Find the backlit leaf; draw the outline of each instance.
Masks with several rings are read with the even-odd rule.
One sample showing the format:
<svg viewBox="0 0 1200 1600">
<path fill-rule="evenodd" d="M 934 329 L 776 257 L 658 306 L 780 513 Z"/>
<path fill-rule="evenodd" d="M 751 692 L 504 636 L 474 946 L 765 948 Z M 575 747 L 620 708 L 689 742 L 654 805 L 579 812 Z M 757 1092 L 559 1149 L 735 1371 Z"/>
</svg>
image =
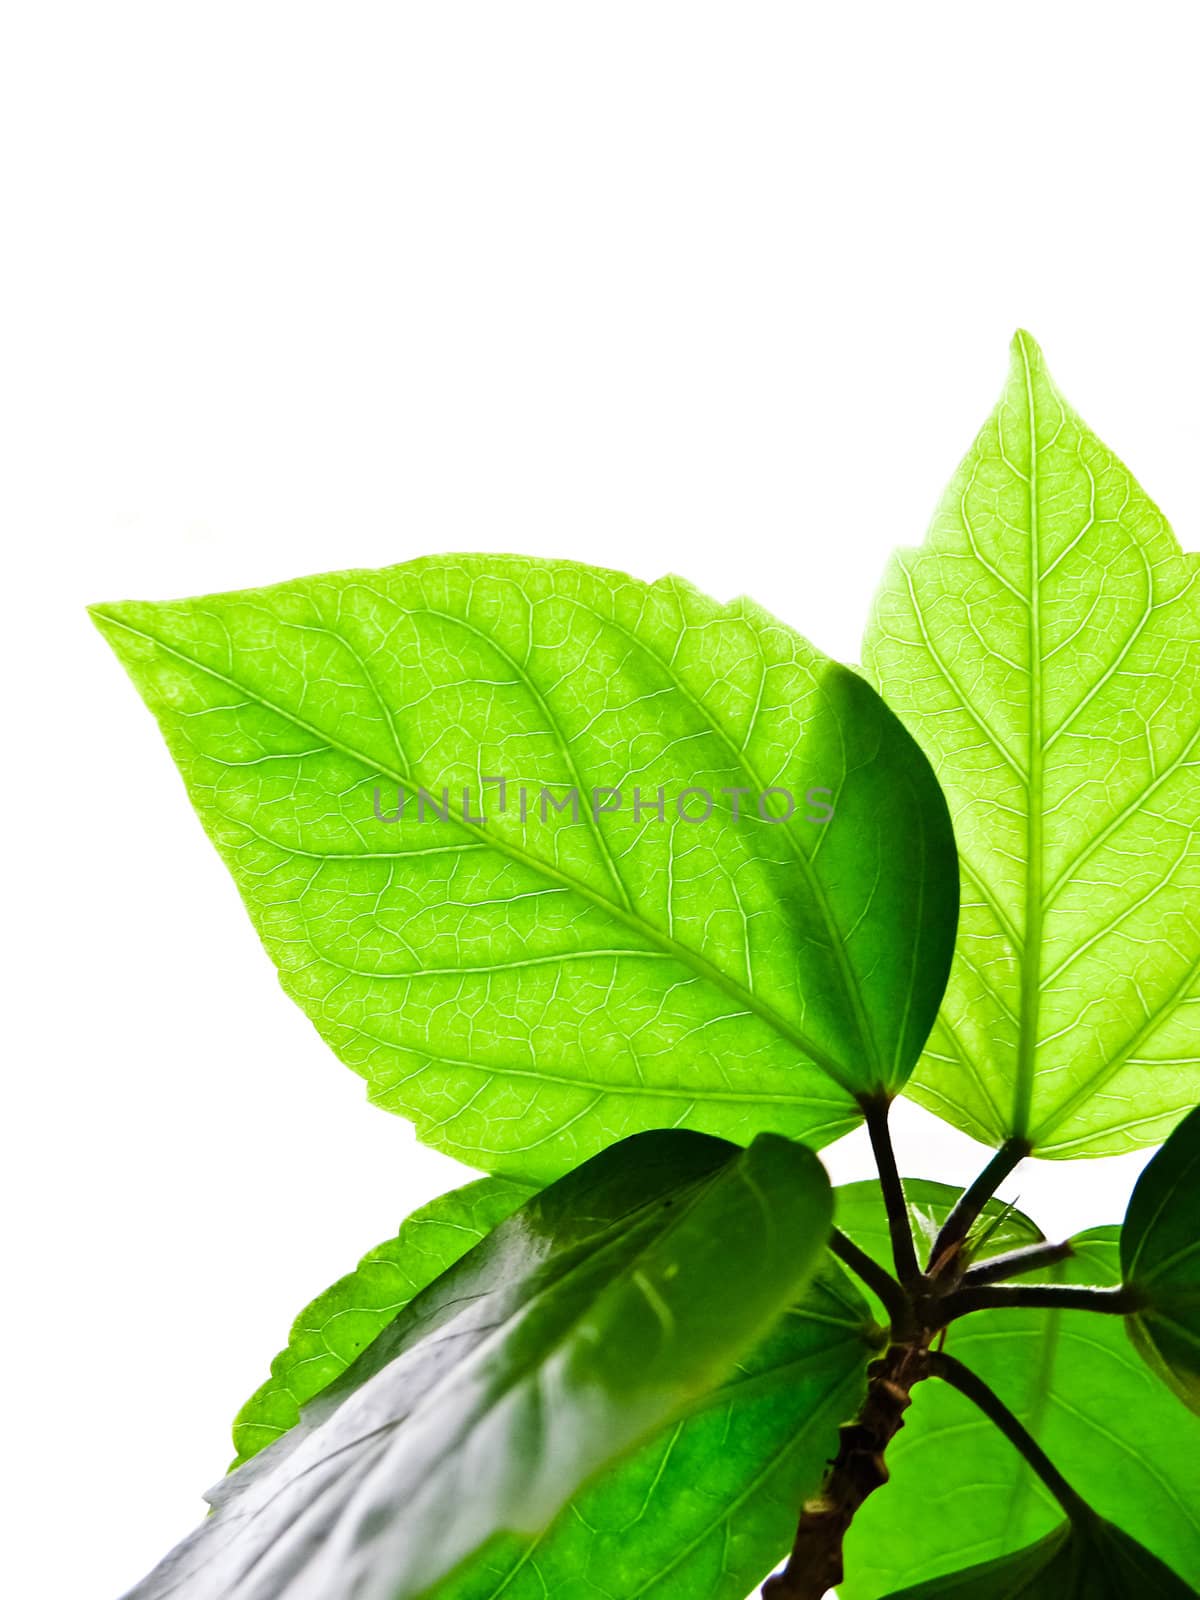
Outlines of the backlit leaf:
<svg viewBox="0 0 1200 1600">
<path fill-rule="evenodd" d="M 545 1180 L 619 1137 L 646 1127 L 685 1126 L 745 1142 L 766 1128 L 821 1144 L 855 1125 L 860 1094 L 903 1084 L 934 1020 L 952 949 L 958 895 L 953 842 L 942 796 L 918 748 L 870 688 L 748 601 L 721 607 L 675 578 L 652 584 L 570 563 L 468 555 L 174 603 L 99 606 L 92 614 L 158 719 L 204 825 L 224 857 L 287 989 L 381 1105 L 415 1119 L 421 1137 L 483 1169 Z"/>
<path fill-rule="evenodd" d="M 924 547 L 898 552 L 889 569 L 863 647 L 866 671 L 929 753 L 950 802 L 962 863 L 963 907 L 957 951 L 944 1005 L 910 1088 L 913 1097 L 987 1144 L 1025 1138 L 1044 1156 L 1100 1155 L 1155 1144 L 1196 1098 L 1200 968 L 1200 556 L 1184 555 L 1162 515 L 1123 466 L 1065 403 L 1029 335 L 1017 334 L 1009 384 L 946 494 Z"/>
<path fill-rule="evenodd" d="M 1117 1520 L 1135 1538 L 1192 1584 L 1200 1582 L 1200 1509 L 1195 1492 L 1196 1463 L 1200 1460 L 1200 1424 L 1131 1350 L 1121 1317 L 1076 1310 L 1003 1309 L 974 1314 L 950 1325 L 945 1348 L 980 1375 L 1029 1429 L 1076 1490 L 1103 1516 Z M 916 1386 L 905 1426 L 886 1451 L 891 1480 L 857 1514 L 846 1542 L 846 1581 L 838 1591 L 843 1600 L 876 1600 L 899 1587 L 1021 1549 L 1054 1530 L 1062 1512 L 1018 1453 L 968 1399 L 943 1382 L 931 1379 Z M 1075 1256 L 1028 1280 L 1108 1285 L 1120 1282 L 1117 1227 L 1092 1230 L 1074 1240 Z"/>
</svg>

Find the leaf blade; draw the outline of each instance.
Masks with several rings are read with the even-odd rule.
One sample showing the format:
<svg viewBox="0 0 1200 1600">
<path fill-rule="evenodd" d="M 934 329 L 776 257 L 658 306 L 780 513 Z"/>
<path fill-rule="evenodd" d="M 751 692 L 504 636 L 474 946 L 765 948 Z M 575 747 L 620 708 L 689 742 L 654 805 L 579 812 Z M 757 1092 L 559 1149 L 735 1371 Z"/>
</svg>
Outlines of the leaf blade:
<svg viewBox="0 0 1200 1600">
<path fill-rule="evenodd" d="M 677 1133 L 641 1135 L 597 1157 L 534 1197 L 409 1304 L 348 1369 L 304 1408 L 299 1424 L 211 1491 L 214 1514 L 131 1593 L 138 1600 L 220 1592 L 231 1600 L 400 1599 L 421 1594 L 505 1529 L 538 1532 L 581 1484 L 714 1387 L 821 1267 L 833 1209 L 828 1181 L 812 1152 L 769 1134 L 744 1153 L 706 1136 Z"/>
<path fill-rule="evenodd" d="M 946 1348 L 980 1375 L 1028 1428 L 1075 1489 L 1104 1517 L 1119 1518 L 1129 1534 L 1190 1583 L 1200 1582 L 1200 1511 L 1193 1492 L 1194 1463 L 1200 1453 L 1200 1421 L 1190 1415 L 1132 1352 L 1120 1319 L 1083 1311 L 1008 1310 L 978 1313 L 951 1325 Z M 944 1383 L 929 1381 L 916 1386 L 905 1427 L 888 1448 L 889 1484 L 863 1506 L 847 1537 L 844 1600 L 877 1600 L 905 1583 L 937 1577 L 979 1560 L 1007 1556 L 1053 1531 L 1062 1513 L 1020 1456 L 968 1400 Z M 1121 1282 L 1117 1227 L 1095 1228 L 1073 1240 L 1074 1256 L 1039 1275 L 1043 1280 L 1105 1285 Z"/>
<path fill-rule="evenodd" d="M 708 1600 L 739 1600 L 776 1565 L 794 1530 L 796 1508 L 819 1481 L 843 1420 L 854 1414 L 865 1390 L 865 1369 L 883 1337 L 851 1279 L 830 1260 L 799 1301 L 696 1413 L 676 1423 L 583 1489 L 533 1541 L 502 1535 L 438 1589 L 439 1600 L 542 1600 L 545 1591 L 562 1592 L 585 1571 L 600 1572 L 611 1600 L 666 1600 L 681 1587 Z M 299 1314 L 286 1350 L 272 1363 L 272 1378 L 241 1410 L 234 1430 L 240 1465 L 296 1421 L 300 1405 L 328 1386 L 416 1292 L 513 1210 L 529 1191 L 501 1180 L 485 1179 L 432 1201 Z"/>
<path fill-rule="evenodd" d="M 396 1237 L 370 1251 L 352 1270 L 311 1302 L 297 1316 L 285 1347 L 272 1361 L 270 1375 L 240 1409 L 232 1427 L 237 1468 L 297 1423 L 301 1407 L 330 1384 L 412 1299 L 504 1220 L 533 1193 L 530 1187 L 487 1177 L 436 1199 L 407 1218 Z"/>
<path fill-rule="evenodd" d="M 1131 1340 L 1148 1364 L 1192 1411 L 1200 1413 L 1200 1110 L 1198 1106 L 1181 1122 L 1142 1173 L 1132 1195 L 1119 1242 L 1123 1280 L 1145 1300 L 1141 1309 L 1126 1319 Z"/>
<path fill-rule="evenodd" d="M 1106 1154 L 1157 1142 L 1194 1098 L 1196 1055 L 1187 1016 L 1200 1000 L 1200 845 L 1192 823 L 1200 803 L 1200 563 L 1182 552 L 1158 509 L 1063 399 L 1029 335 L 1017 334 L 1008 386 L 948 490 L 922 550 L 897 554 L 877 601 L 863 651 L 867 671 L 927 749 L 951 802 L 966 887 L 956 956 L 943 1008 L 909 1090 L 914 1097 L 987 1144 L 1027 1138 L 1044 1157 Z"/>
<path fill-rule="evenodd" d="M 679 1124 L 745 1141 L 764 1127 L 823 1143 L 857 1122 L 859 1093 L 904 1081 L 933 1018 L 952 947 L 957 900 L 949 819 L 927 763 L 870 689 L 745 601 L 723 609 L 675 579 L 651 585 L 571 564 L 457 556 L 371 573 L 346 573 L 171 605 L 119 604 L 92 613 L 159 721 L 203 823 L 224 857 L 286 987 L 345 1061 L 368 1078 L 374 1099 L 417 1120 L 421 1136 L 478 1166 L 541 1182 L 603 1144 L 643 1127 Z M 457 798 L 497 772 L 530 787 L 671 788 L 745 795 L 759 782 L 801 795 L 828 785 L 835 801 L 832 821 L 776 825 L 714 809 L 711 830 L 674 818 L 661 832 L 630 808 L 566 819 L 495 814 L 479 825 Z M 370 799 L 379 782 L 430 792 L 435 804 L 387 824 Z"/>
<path fill-rule="evenodd" d="M 1139 1600 L 1149 1592 L 1176 1600 L 1185 1600 L 1194 1592 L 1147 1550 L 1114 1525 L 1097 1518 L 1082 1524 L 1066 1523 L 1028 1549 L 893 1593 L 888 1600 L 1013 1600 L 1017 1595 L 1032 1600 L 1060 1600 L 1067 1595 L 1089 1600 Z"/>
</svg>

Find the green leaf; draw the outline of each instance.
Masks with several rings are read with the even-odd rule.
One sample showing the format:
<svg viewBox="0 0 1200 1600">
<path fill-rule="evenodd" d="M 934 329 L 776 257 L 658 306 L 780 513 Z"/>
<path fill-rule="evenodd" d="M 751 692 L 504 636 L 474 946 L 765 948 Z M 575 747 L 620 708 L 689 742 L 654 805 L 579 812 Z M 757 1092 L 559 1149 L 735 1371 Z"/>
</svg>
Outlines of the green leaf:
<svg viewBox="0 0 1200 1600">
<path fill-rule="evenodd" d="M 364 1255 L 357 1267 L 304 1308 L 294 1323 L 286 1348 L 271 1362 L 271 1376 L 238 1412 L 233 1428 L 237 1467 L 296 1424 L 302 1406 L 343 1372 L 398 1313 L 416 1295 L 530 1198 L 534 1190 L 507 1180 L 487 1178 L 437 1198 L 408 1217 L 396 1236 Z"/>
<path fill-rule="evenodd" d="M 929 754 L 949 800 L 962 860 L 963 903 L 958 945 L 942 1011 L 910 1086 L 912 1096 L 986 1144 L 1026 1138 L 1042 1156 L 1102 1155 L 1155 1144 L 1196 1096 L 1196 1008 L 1200 1001 L 1200 586 L 1200 557 L 1183 554 L 1163 517 L 1122 465 L 1065 403 L 1028 334 L 1016 335 L 1009 384 L 946 494 L 924 547 L 893 557 L 863 647 L 866 671 Z"/>
<path fill-rule="evenodd" d="M 609 1600 L 666 1600 L 680 1589 L 709 1600 L 740 1600 L 777 1563 L 793 1536 L 798 1506 L 818 1484 L 837 1443 L 837 1427 L 855 1413 L 865 1391 L 865 1370 L 884 1338 L 852 1280 L 830 1260 L 794 1307 L 696 1414 L 675 1423 L 575 1497 L 546 1532 L 532 1540 L 503 1535 L 438 1591 L 439 1600 L 488 1600 L 502 1591 L 507 1600 L 541 1600 L 590 1570 L 600 1575 Z M 243 1408 L 234 1427 L 240 1464 L 296 1422 L 300 1407 L 334 1380 L 415 1294 L 529 1197 L 527 1187 L 487 1178 L 435 1200 L 407 1219 L 396 1237 L 379 1246 L 298 1316 L 287 1348 L 272 1364 L 272 1377 Z"/>
<path fill-rule="evenodd" d="M 1119 1520 L 1128 1532 L 1192 1584 L 1200 1582 L 1200 1510 L 1195 1493 L 1195 1466 L 1200 1457 L 1200 1421 L 1185 1410 L 1130 1349 L 1121 1318 L 1078 1310 L 1011 1309 L 976 1313 L 949 1326 L 946 1348 L 980 1375 L 1030 1430 L 1074 1488 L 1103 1516 Z M 902 1585 L 945 1574 L 972 1562 L 1011 1554 L 1052 1531 L 1062 1512 L 1016 1451 L 970 1401 L 944 1382 L 930 1380 L 916 1386 L 905 1426 L 887 1450 L 890 1482 L 858 1512 L 846 1542 L 846 1582 L 838 1591 L 843 1600 L 875 1600 Z M 1106 1286 L 1121 1281 L 1116 1227 L 1092 1230 L 1074 1240 L 1074 1257 L 1038 1275 L 1041 1280 Z"/>
<path fill-rule="evenodd" d="M 1200 1110 L 1198 1106 L 1187 1116 L 1144 1170 L 1134 1190 L 1121 1234 L 1120 1249 L 1124 1281 L 1145 1296 L 1145 1307 L 1126 1321 L 1132 1340 L 1144 1357 L 1193 1411 L 1200 1412 Z"/>
<path fill-rule="evenodd" d="M 838 1227 L 885 1268 L 892 1271 L 893 1261 L 887 1215 L 879 1183 L 873 1179 L 844 1184 L 835 1189 L 835 1219 Z M 967 1241 L 966 1252 L 969 1258 L 981 1260 L 1044 1241 L 1044 1234 L 1033 1221 L 1009 1203 L 993 1198 L 986 1201 Z M 929 1253 L 941 1227 L 961 1195 L 961 1189 L 935 1181 L 905 1178 L 902 1184 L 919 1257 L 923 1260 Z"/>
<path fill-rule="evenodd" d="M 957 908 L 954 847 L 944 802 L 924 757 L 871 688 L 746 600 L 723 608 L 675 578 L 651 585 L 579 565 L 503 557 L 448 557 L 170 604 L 124 603 L 92 613 L 158 719 L 204 824 L 226 861 L 287 989 L 381 1104 L 415 1119 L 421 1137 L 481 1168 L 544 1180 L 621 1136 L 651 1126 L 685 1126 L 745 1142 L 762 1129 L 825 1143 L 857 1123 L 860 1095 L 903 1084 L 932 1025 L 949 965 Z M 787 789 L 796 804 L 790 821 L 762 820 L 757 796 Z M 762 805 L 778 818 L 788 806 L 779 792 Z M 647 809 L 663 789 L 664 820 Z"/>
<path fill-rule="evenodd" d="M 852 1281 L 831 1261 L 799 1302 L 700 1412 L 676 1424 L 576 1496 L 538 1540 L 503 1537 L 436 1592 L 439 1600 L 544 1600 L 547 1595 L 612 1600 L 742 1600 L 785 1555 L 794 1536 L 799 1506 L 820 1485 L 828 1460 L 837 1452 L 839 1427 L 856 1413 L 865 1393 L 866 1363 L 879 1353 L 880 1335 Z"/>
<path fill-rule="evenodd" d="M 637 1136 L 607 1150 L 533 1198 L 406 1306 L 344 1373 L 304 1407 L 298 1425 L 209 1492 L 215 1513 L 131 1593 L 138 1600 L 200 1600 L 218 1593 L 226 1600 L 407 1600 L 426 1591 L 502 1531 L 536 1534 L 589 1478 L 711 1391 L 799 1295 L 825 1260 L 833 1197 L 820 1163 L 810 1150 L 768 1134 L 745 1152 L 703 1135 L 675 1131 Z"/>
<path fill-rule="evenodd" d="M 1114 1525 L 1097 1518 L 1081 1523 L 1065 1523 L 1037 1544 L 1015 1554 L 893 1593 L 892 1600 L 1009 1600 L 1145 1600 L 1152 1595 L 1163 1600 L 1186 1600 L 1195 1593 L 1149 1552 Z"/>
<path fill-rule="evenodd" d="M 836 1226 L 889 1273 L 896 1271 L 887 1214 L 878 1180 L 873 1179 L 844 1184 L 835 1189 L 835 1218 Z M 1011 1205 L 993 1198 L 986 1202 L 966 1242 L 966 1257 L 979 1260 L 1041 1242 L 1044 1236 L 1035 1223 Z M 925 1263 L 942 1224 L 961 1195 L 960 1189 L 933 1181 L 905 1178 L 903 1187 L 919 1261 Z M 873 1292 L 863 1287 L 873 1311 L 886 1324 L 891 1320 Z"/>
</svg>

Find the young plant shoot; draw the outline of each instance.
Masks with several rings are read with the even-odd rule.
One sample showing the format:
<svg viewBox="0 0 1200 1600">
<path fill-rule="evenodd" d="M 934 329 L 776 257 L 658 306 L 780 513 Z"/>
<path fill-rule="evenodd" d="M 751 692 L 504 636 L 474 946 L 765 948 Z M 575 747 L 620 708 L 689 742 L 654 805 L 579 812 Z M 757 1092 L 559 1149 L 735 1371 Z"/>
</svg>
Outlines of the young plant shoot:
<svg viewBox="0 0 1200 1600">
<path fill-rule="evenodd" d="M 653 583 L 569 562 L 455 555 L 183 601 L 97 605 L 93 617 L 147 703 L 286 989 L 377 1104 L 412 1120 L 421 1139 L 489 1175 L 428 1205 L 301 1314 L 268 1379 L 236 1414 L 234 1469 L 208 1494 L 212 1514 L 131 1593 L 130 1600 L 712 1600 L 905 1597 L 1188 1596 L 1200 1577 L 1200 1050 L 1200 557 L 1183 553 L 1155 504 L 1067 404 L 1023 332 L 1000 400 L 949 487 L 924 545 L 895 555 L 869 620 L 860 672 L 836 664 L 750 600 L 721 606 L 676 577 Z M 1164 1142 L 1141 1176 L 1124 1223 L 1054 1240 L 995 1193 L 1025 1157 L 1068 1162 Z M 897 1170 L 888 1110 L 902 1092 L 996 1152 L 966 1192 Z M 832 1189 L 815 1151 L 865 1121 L 879 1180 Z"/>
</svg>

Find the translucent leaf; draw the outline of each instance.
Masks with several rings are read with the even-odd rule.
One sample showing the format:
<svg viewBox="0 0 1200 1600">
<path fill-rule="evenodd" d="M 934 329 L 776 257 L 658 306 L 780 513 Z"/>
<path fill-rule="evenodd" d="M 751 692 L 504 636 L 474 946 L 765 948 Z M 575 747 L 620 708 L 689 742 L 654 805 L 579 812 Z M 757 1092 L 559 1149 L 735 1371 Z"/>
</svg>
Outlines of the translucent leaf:
<svg viewBox="0 0 1200 1600">
<path fill-rule="evenodd" d="M 949 799 L 961 856 L 963 903 L 958 945 L 943 1008 L 908 1092 L 985 1144 L 1025 1138 L 1042 1156 L 1102 1155 L 1155 1144 L 1196 1098 L 1200 958 L 1200 557 L 1184 555 L 1157 507 L 1061 397 L 1034 342 L 1023 332 L 1015 338 L 1010 382 L 943 499 L 924 547 L 896 554 L 877 601 L 864 646 L 865 669 L 928 752 Z"/>
<path fill-rule="evenodd" d="M 858 1121 L 857 1097 L 904 1083 L 936 1013 L 952 950 L 958 896 L 954 847 L 944 803 L 925 758 L 871 688 L 747 601 L 721 607 L 674 578 L 652 585 L 579 565 L 500 557 L 445 557 L 375 572 L 349 572 L 179 603 L 104 605 L 93 615 L 158 719 L 203 822 L 225 859 L 286 987 L 380 1104 L 414 1118 L 421 1137 L 482 1169 L 542 1181 L 637 1129 L 680 1125 L 745 1142 L 765 1128 L 822 1144 Z"/>
<path fill-rule="evenodd" d="M 1200 1420 L 1187 1412 L 1131 1349 L 1120 1317 L 1079 1310 L 1004 1309 L 973 1314 L 950 1325 L 945 1347 L 984 1379 L 1033 1434 L 1078 1493 L 1191 1583 L 1200 1582 L 1200 1510 L 1195 1493 L 1195 1466 L 1200 1457 Z M 846 1542 L 846 1581 L 838 1590 L 843 1600 L 876 1600 L 901 1586 L 1019 1550 L 1055 1529 L 1062 1512 L 1019 1454 L 966 1397 L 934 1378 L 916 1386 L 904 1428 L 888 1447 L 889 1483 L 869 1499 L 855 1519 Z M 1043 1280 L 1107 1286 L 1121 1281 L 1116 1228 L 1102 1228 L 1075 1238 L 1073 1258 L 1038 1275 Z"/>
</svg>

